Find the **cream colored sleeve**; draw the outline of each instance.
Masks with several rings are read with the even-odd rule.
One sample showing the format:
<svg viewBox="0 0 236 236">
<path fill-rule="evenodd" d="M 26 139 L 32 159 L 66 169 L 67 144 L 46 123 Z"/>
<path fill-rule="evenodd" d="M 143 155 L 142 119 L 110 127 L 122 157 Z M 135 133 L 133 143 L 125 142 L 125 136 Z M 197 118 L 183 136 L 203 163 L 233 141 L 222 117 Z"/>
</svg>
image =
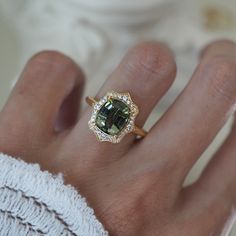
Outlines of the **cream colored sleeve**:
<svg viewBox="0 0 236 236">
<path fill-rule="evenodd" d="M 28 164 L 23 161 L 4 154 L 0 154 L 0 236 L 7 236 L 45 235 L 56 236 L 68 235 L 85 236 L 107 236 L 108 234 L 104 229 L 103 225 L 99 222 L 95 215 L 93 210 L 87 205 L 86 201 L 72 186 L 64 185 L 62 175 L 55 176 L 46 171 L 41 171 L 39 165 L 35 164 Z"/>
</svg>

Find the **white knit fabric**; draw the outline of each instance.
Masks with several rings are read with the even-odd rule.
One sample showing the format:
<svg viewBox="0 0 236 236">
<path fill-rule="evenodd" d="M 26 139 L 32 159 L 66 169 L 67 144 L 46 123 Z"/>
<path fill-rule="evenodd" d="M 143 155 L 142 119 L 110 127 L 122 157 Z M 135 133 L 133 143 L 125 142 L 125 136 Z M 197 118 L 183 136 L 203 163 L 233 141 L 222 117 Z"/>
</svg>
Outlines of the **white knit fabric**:
<svg viewBox="0 0 236 236">
<path fill-rule="evenodd" d="M 0 153 L 0 236 L 26 236 L 30 235 L 67 236 L 71 235 L 86 236 L 108 236 L 101 223 L 97 220 L 93 210 L 87 205 L 86 201 L 72 186 L 64 185 L 62 175 L 55 176 L 45 171 L 41 171 L 39 165 L 35 164 L 28 164 L 21 160 L 18 160 L 7 155 Z"/>
</svg>

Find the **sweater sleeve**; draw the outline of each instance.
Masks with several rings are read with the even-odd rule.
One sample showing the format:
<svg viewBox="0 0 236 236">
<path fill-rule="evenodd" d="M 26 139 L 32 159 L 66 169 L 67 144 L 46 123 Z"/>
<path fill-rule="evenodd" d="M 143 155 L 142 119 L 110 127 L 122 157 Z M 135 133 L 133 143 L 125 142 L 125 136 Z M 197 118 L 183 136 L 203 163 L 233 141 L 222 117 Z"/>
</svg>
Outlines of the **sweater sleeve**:
<svg viewBox="0 0 236 236">
<path fill-rule="evenodd" d="M 43 235 L 54 236 L 67 236 L 71 235 L 75 236 L 108 236 L 107 232 L 94 214 L 94 211 L 87 205 L 86 201 L 72 186 L 64 185 L 62 175 L 55 176 L 45 171 L 41 171 L 39 165 L 35 164 L 28 164 L 23 161 L 4 154 L 0 153 L 0 235 L 9 236 Z"/>
</svg>

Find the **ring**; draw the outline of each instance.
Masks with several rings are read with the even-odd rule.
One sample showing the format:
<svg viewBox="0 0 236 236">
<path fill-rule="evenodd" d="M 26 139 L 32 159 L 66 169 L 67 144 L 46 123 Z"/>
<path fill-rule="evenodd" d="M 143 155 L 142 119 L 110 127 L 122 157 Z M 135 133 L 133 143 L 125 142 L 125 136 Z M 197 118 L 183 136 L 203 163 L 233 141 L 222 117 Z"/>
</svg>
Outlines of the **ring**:
<svg viewBox="0 0 236 236">
<path fill-rule="evenodd" d="M 115 143 L 119 143 L 125 135 L 132 132 L 137 135 L 137 138 L 142 138 L 146 136 L 147 132 L 143 129 L 135 125 L 135 119 L 139 112 L 138 106 L 133 102 L 129 93 L 119 93 L 111 91 L 98 101 L 92 97 L 86 97 L 86 101 L 89 105 L 93 107 L 93 111 L 90 119 L 88 123 L 90 129 L 94 132 L 96 136 L 99 141 L 105 141 Z"/>
</svg>

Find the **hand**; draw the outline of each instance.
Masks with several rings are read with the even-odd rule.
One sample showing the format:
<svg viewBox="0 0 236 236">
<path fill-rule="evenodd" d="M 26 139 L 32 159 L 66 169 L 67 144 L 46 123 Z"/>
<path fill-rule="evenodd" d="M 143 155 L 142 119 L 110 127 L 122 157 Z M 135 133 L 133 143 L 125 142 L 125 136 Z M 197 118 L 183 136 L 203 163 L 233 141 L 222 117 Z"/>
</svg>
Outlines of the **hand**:
<svg viewBox="0 0 236 236">
<path fill-rule="evenodd" d="M 56 52 L 42 52 L 34 56 L 28 63 L 0 115 L 0 151 L 15 156 L 22 157 L 26 162 L 38 162 L 43 169 L 56 173 L 63 172 L 66 182 L 75 186 L 95 210 L 97 216 L 111 235 L 126 236 L 154 236 L 158 235 L 171 236 L 200 236 L 219 235 L 230 226 L 236 199 L 236 170 L 236 128 L 233 128 L 225 143 L 213 158 L 197 182 L 186 188 L 181 187 L 185 178 L 191 168 L 211 142 L 229 117 L 234 112 L 236 99 L 236 45 L 229 41 L 218 41 L 210 45 L 203 51 L 200 62 L 188 85 L 162 118 L 152 128 L 147 136 L 138 142 L 133 135 L 128 135 L 118 144 L 99 142 L 87 125 L 92 110 L 89 106 L 83 113 L 79 112 L 79 105 L 84 83 L 83 73 L 68 57 Z M 176 69 L 174 58 L 168 48 L 161 43 L 142 43 L 130 50 L 99 91 L 97 98 L 101 97 L 108 91 L 129 92 L 140 109 L 136 122 L 139 126 L 143 125 L 153 108 L 171 85 L 175 77 Z"/>
</svg>

